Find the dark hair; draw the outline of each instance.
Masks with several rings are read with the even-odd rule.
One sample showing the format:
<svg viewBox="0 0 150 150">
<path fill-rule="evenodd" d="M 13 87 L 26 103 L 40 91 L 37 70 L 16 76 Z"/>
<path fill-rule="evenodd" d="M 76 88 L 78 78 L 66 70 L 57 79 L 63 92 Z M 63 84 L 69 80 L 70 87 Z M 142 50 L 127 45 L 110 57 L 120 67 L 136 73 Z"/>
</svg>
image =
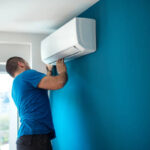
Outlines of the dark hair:
<svg viewBox="0 0 150 150">
<path fill-rule="evenodd" d="M 6 66 L 6 70 L 9 75 L 13 77 L 14 77 L 14 74 L 17 70 L 18 72 L 18 62 L 23 62 L 24 64 L 25 60 L 23 58 L 15 56 L 16 57 L 12 57 L 7 60 Z"/>
</svg>

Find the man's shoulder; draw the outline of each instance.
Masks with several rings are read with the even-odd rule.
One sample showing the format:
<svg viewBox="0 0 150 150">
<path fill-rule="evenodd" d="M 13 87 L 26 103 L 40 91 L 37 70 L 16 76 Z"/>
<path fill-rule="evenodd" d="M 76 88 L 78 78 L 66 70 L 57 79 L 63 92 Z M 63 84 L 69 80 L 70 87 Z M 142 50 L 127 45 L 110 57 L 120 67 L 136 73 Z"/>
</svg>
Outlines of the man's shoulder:
<svg viewBox="0 0 150 150">
<path fill-rule="evenodd" d="M 27 70 L 21 73 L 17 76 L 14 78 L 14 83 L 18 81 L 23 79 L 29 75 L 31 75 L 33 71 L 34 72 L 36 71 L 34 70 L 31 69 Z"/>
<path fill-rule="evenodd" d="M 29 74 L 34 72 L 38 72 L 37 71 L 32 69 L 29 69 L 25 71 L 24 70 L 23 74 Z"/>
<path fill-rule="evenodd" d="M 46 76 L 46 74 L 44 74 L 35 70 L 31 69 L 27 70 L 18 75 L 14 80 L 14 84 L 19 84 L 17 83 L 22 84 L 26 83 L 27 85 L 27 83 L 33 86 L 33 87 L 37 87 L 37 86 L 41 80 L 42 78 Z"/>
<path fill-rule="evenodd" d="M 40 73 L 40 74 L 42 73 L 38 71 L 33 69 L 29 69 L 25 71 L 24 70 L 23 75 L 26 74 L 36 74 Z"/>
<path fill-rule="evenodd" d="M 19 76 L 20 78 L 30 76 L 33 74 L 37 73 L 37 71 L 32 69 L 29 69 L 25 71 L 20 74 L 16 77 L 16 80 Z"/>
</svg>

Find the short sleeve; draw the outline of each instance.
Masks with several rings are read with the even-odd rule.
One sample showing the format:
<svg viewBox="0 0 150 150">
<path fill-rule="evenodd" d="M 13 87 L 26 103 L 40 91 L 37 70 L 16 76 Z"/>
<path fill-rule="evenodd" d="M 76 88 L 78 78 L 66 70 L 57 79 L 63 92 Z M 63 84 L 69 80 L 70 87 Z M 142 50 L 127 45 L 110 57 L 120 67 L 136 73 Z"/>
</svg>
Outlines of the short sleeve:
<svg viewBox="0 0 150 150">
<path fill-rule="evenodd" d="M 34 87 L 36 88 L 40 82 L 42 78 L 46 76 L 47 75 L 40 72 L 33 70 L 27 70 L 25 74 L 24 75 L 24 80 L 29 83 Z"/>
</svg>

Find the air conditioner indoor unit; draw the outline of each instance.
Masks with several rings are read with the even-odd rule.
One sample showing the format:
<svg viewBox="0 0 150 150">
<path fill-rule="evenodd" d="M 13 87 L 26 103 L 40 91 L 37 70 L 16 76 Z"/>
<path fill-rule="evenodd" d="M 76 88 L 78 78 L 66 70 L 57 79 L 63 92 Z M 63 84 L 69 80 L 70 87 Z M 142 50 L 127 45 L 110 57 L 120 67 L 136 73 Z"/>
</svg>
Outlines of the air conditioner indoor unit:
<svg viewBox="0 0 150 150">
<path fill-rule="evenodd" d="M 41 57 L 43 62 L 47 64 L 55 64 L 58 59 L 64 58 L 65 62 L 79 57 L 87 54 L 92 53 L 96 51 L 96 23 L 95 19 L 91 19 L 85 18 L 76 17 L 58 29 L 43 40 L 42 39 L 41 46 Z"/>
</svg>

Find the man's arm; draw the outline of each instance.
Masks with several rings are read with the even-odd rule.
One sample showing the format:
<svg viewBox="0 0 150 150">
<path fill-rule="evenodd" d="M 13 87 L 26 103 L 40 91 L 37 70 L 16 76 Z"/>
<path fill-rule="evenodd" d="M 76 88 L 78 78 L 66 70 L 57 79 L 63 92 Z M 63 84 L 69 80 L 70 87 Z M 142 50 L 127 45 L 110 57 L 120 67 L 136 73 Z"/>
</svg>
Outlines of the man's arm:
<svg viewBox="0 0 150 150">
<path fill-rule="evenodd" d="M 66 65 L 64 64 L 64 60 L 62 59 L 60 60 L 58 60 L 56 65 L 57 71 L 59 75 L 57 76 L 51 76 L 51 70 L 48 71 L 47 76 L 46 76 L 42 79 L 38 85 L 39 88 L 50 90 L 56 90 L 61 88 L 64 87 L 64 86 L 66 83 L 68 79 Z"/>
</svg>

